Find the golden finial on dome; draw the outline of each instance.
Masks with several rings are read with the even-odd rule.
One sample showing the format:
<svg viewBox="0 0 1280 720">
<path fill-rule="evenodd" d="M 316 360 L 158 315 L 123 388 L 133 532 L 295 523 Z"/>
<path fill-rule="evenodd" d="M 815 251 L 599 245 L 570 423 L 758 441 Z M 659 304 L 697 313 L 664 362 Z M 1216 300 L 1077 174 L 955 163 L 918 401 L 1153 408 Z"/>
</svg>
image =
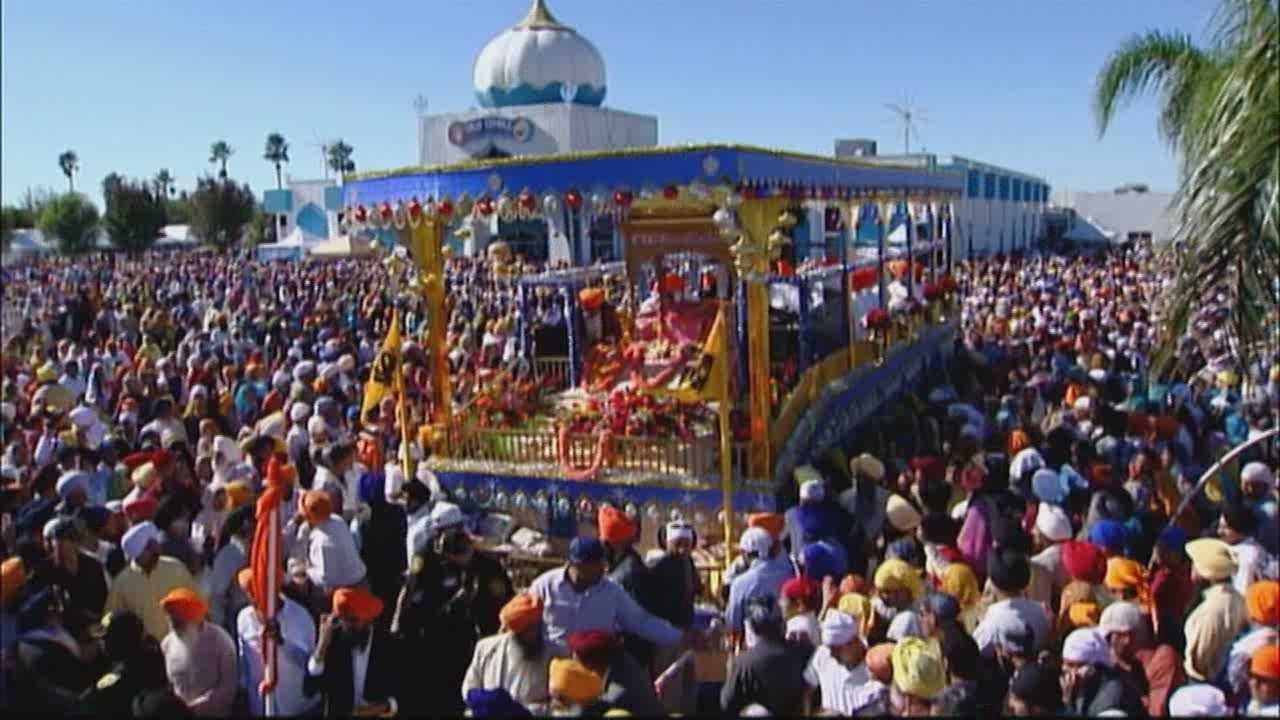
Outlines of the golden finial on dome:
<svg viewBox="0 0 1280 720">
<path fill-rule="evenodd" d="M 557 21 L 546 6 L 545 0 L 533 0 L 531 7 L 525 17 L 514 27 L 518 29 L 568 29 Z"/>
</svg>

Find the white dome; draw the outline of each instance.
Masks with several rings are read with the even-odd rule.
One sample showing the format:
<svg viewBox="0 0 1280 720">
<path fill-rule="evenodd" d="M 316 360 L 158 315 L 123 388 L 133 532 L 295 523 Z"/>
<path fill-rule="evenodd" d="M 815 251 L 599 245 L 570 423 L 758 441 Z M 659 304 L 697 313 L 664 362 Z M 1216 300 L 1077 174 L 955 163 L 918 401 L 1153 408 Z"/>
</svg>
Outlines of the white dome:
<svg viewBox="0 0 1280 720">
<path fill-rule="evenodd" d="M 544 0 L 535 0 L 528 14 L 520 23 L 491 40 L 478 55 L 473 71 L 473 85 L 480 103 L 487 107 L 534 104 L 565 101 L 564 93 L 572 93 L 572 103 L 598 106 L 603 102 L 606 89 L 606 76 L 603 58 L 592 43 L 572 29 L 562 25 L 548 12 Z"/>
</svg>

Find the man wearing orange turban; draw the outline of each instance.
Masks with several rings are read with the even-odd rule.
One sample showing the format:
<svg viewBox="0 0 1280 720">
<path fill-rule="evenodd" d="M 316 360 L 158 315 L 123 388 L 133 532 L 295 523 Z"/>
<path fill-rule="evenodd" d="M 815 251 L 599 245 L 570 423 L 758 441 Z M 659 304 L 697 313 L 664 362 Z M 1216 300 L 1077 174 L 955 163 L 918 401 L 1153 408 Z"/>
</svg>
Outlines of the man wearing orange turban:
<svg viewBox="0 0 1280 720">
<path fill-rule="evenodd" d="M 462 685 L 462 696 L 477 688 L 487 690 L 504 689 L 517 702 L 539 714 L 545 714 L 550 700 L 547 689 L 549 685 L 548 666 L 554 655 L 545 640 L 542 621 L 543 603 L 538 597 L 529 593 L 515 595 L 503 608 L 499 614 L 503 631 L 478 641 Z"/>
<path fill-rule="evenodd" d="M 1244 697 L 1248 690 L 1249 659 L 1259 647 L 1280 643 L 1280 582 L 1269 580 L 1253 582 L 1248 588 L 1245 597 L 1249 626 L 1248 630 L 1233 642 L 1227 659 L 1227 677 L 1229 689 L 1239 697 Z"/>
<path fill-rule="evenodd" d="M 601 504 L 597 514 L 598 536 L 605 546 L 607 575 L 619 585 L 643 608 L 650 609 L 654 606 L 653 590 L 649 570 L 633 545 L 638 539 L 638 523 L 612 504 Z M 625 640 L 627 648 L 641 665 L 647 667 L 652 663 L 654 651 L 652 645 L 632 635 L 627 635 Z"/>
<path fill-rule="evenodd" d="M 782 536 L 785 525 L 785 521 L 782 515 L 775 513 L 754 513 L 747 516 L 747 527 L 759 527 L 765 529 L 774 537 L 775 541 L 779 540 Z"/>
<path fill-rule="evenodd" d="M 322 617 L 315 648 L 307 662 L 305 688 L 319 688 L 324 714 L 328 716 L 389 716 L 398 713 L 399 705 L 394 693 L 400 676 L 400 649 L 393 636 L 372 624 L 383 611 L 383 603 L 378 597 L 361 587 L 343 587 L 334 591 L 332 599 L 332 613 Z"/>
<path fill-rule="evenodd" d="M 187 587 L 173 589 L 161 599 L 160 605 L 169 618 L 172 630 L 161 642 L 167 675 L 174 692 L 196 716 L 222 717 L 230 714 L 239 683 L 235 645 L 227 631 L 215 623 L 206 622 L 208 606 L 201 596 Z"/>
</svg>

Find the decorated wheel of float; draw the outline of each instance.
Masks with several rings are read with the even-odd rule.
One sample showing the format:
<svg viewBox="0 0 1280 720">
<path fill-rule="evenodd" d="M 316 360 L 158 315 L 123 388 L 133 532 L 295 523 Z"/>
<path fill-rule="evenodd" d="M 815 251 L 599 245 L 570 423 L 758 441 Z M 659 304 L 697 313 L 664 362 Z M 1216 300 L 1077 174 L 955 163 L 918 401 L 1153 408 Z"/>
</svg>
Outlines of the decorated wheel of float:
<svg viewBox="0 0 1280 720">
<path fill-rule="evenodd" d="M 456 496 L 543 534 L 538 552 L 554 553 L 556 542 L 591 526 L 599 503 L 614 503 L 641 519 L 642 546 L 653 547 L 657 527 L 673 519 L 689 520 L 707 541 L 731 537 L 748 512 L 774 509 L 777 492 L 794 468 L 841 444 L 871 413 L 943 361 L 955 343 L 952 258 L 951 205 L 965 182 L 960 174 L 872 165 L 723 146 L 526 159 L 500 159 L 358 179 L 347 186 L 347 230 L 406 248 L 420 270 L 415 285 L 426 296 L 431 388 L 423 437 L 432 446 L 428 466 Z M 513 353 L 464 377 L 451 372 L 445 331 L 449 293 L 444 268 L 449 238 L 465 237 L 465 251 L 487 257 L 495 274 L 516 292 Z M 477 243 L 502 222 L 541 222 L 571 267 L 534 274 L 506 242 Z M 604 218 L 614 234 L 612 262 L 593 254 L 593 234 Z M 728 558 L 723 549 L 700 559 L 716 566 Z"/>
</svg>

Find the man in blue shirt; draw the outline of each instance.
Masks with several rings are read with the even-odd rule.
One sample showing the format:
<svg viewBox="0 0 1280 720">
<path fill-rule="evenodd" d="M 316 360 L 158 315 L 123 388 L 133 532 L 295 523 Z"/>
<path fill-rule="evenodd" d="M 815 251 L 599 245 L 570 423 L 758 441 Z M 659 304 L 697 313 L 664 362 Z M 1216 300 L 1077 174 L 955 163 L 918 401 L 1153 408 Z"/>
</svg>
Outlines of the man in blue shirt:
<svg viewBox="0 0 1280 720">
<path fill-rule="evenodd" d="M 767 531 L 762 528 L 746 528 L 739 541 L 739 548 L 749 560 L 749 569 L 733 579 L 730 589 L 726 618 L 729 631 L 733 634 L 736 643 L 743 640 L 747 649 L 754 644 L 755 634 L 744 624 L 746 605 L 753 598 L 767 596 L 778 597 L 783 583 L 795 575 L 795 568 L 789 557 L 781 551 L 781 544 Z"/>
</svg>

